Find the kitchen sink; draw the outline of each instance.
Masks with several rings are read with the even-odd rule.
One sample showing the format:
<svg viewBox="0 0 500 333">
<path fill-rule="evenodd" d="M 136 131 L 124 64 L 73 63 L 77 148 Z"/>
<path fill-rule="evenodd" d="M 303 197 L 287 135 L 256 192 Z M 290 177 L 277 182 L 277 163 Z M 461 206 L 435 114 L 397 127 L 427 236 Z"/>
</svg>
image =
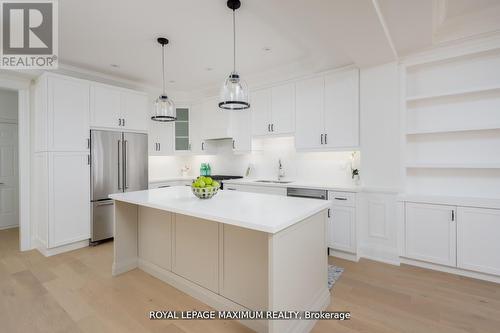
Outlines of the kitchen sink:
<svg viewBox="0 0 500 333">
<path fill-rule="evenodd" d="M 286 184 L 293 182 L 291 181 L 285 181 L 269 180 L 256 180 L 255 182 L 265 183 L 269 183 Z"/>
</svg>

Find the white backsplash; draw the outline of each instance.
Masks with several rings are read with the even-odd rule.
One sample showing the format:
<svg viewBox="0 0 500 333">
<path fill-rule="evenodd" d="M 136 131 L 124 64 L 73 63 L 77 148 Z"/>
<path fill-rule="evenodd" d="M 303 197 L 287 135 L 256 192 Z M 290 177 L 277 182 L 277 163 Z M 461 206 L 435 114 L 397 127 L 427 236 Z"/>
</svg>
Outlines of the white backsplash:
<svg viewBox="0 0 500 333">
<path fill-rule="evenodd" d="M 250 177 L 262 179 L 276 179 L 278 174 L 278 160 L 281 159 L 285 174 L 284 179 L 317 182 L 325 181 L 342 185 L 353 185 L 350 168 L 352 152 L 296 152 L 294 146 L 294 139 L 290 137 L 259 139 L 254 142 L 263 149 L 247 154 L 233 154 L 230 143 L 220 145 L 218 155 L 184 156 L 149 157 L 149 176 L 151 180 L 177 177 L 181 175 L 180 169 L 186 164 L 191 167 L 190 175 L 195 176 L 199 175 L 199 168 L 201 163 L 210 163 L 212 174 L 233 175 L 244 175 L 248 166 L 252 166 Z"/>
</svg>

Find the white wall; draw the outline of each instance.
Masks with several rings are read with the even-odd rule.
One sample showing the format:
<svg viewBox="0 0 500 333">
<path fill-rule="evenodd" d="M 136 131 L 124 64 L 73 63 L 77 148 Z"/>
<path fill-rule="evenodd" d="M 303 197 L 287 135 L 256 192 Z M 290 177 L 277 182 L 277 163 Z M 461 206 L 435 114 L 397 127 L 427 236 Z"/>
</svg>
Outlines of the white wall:
<svg viewBox="0 0 500 333">
<path fill-rule="evenodd" d="M 278 174 L 278 160 L 281 159 L 285 174 L 284 179 L 318 182 L 334 183 L 340 185 L 353 185 L 350 173 L 351 152 L 333 152 L 299 153 L 295 151 L 293 137 L 278 137 L 280 138 L 257 139 L 255 145 L 262 147 L 262 151 L 257 151 L 247 154 L 232 154 L 230 143 L 224 144 L 219 144 L 219 151 L 217 155 L 183 156 L 150 157 L 150 180 L 174 177 L 180 176 L 180 168 L 186 164 L 191 167 L 190 175 L 198 176 L 200 163 L 208 162 L 211 166 L 212 174 L 233 175 L 244 175 L 247 168 L 251 164 L 250 177 L 264 179 L 276 179 Z"/>
<path fill-rule="evenodd" d="M 399 68 L 397 63 L 391 63 L 361 70 L 360 77 L 360 85 L 361 97 L 360 101 L 361 131 L 361 178 L 365 191 L 358 196 L 358 254 L 363 257 L 399 264 L 398 246 L 397 193 L 401 185 L 400 174 L 400 145 Z"/>
<path fill-rule="evenodd" d="M 0 89 L 0 122 L 17 123 L 18 117 L 18 92 L 13 90 Z"/>
</svg>

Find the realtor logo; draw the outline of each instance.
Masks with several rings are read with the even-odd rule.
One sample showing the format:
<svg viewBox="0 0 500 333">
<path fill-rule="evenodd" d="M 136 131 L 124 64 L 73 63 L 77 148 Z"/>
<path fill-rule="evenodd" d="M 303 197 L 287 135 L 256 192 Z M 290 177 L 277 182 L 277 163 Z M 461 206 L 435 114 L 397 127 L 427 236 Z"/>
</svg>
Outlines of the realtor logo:
<svg viewBox="0 0 500 333">
<path fill-rule="evenodd" d="M 26 1 L 0 0 L 0 16 L 2 20 L 1 51 L 0 67 L 4 68 L 19 69 L 57 69 L 57 0 L 36 0 Z"/>
</svg>

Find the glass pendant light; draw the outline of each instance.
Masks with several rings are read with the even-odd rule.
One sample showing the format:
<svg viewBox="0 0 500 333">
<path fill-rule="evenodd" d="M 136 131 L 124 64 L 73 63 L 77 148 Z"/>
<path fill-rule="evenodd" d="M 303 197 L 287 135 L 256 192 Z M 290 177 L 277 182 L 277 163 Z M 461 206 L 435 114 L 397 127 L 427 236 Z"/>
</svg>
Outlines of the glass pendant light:
<svg viewBox="0 0 500 333">
<path fill-rule="evenodd" d="M 248 87 L 245 82 L 241 79 L 239 74 L 236 70 L 236 42 L 235 19 L 235 12 L 241 5 L 240 0 L 228 0 L 227 5 L 233 12 L 233 70 L 225 81 L 220 93 L 220 100 L 219 107 L 228 110 L 242 110 L 250 108 Z"/>
<path fill-rule="evenodd" d="M 165 55 L 165 46 L 170 42 L 165 38 L 161 37 L 156 40 L 162 47 L 162 73 L 163 91 L 161 95 L 157 98 L 154 105 L 155 113 L 151 118 L 153 121 L 166 122 L 172 122 L 176 120 L 176 109 L 174 104 L 172 100 L 167 97 L 165 87 L 165 65 L 164 61 Z"/>
</svg>

